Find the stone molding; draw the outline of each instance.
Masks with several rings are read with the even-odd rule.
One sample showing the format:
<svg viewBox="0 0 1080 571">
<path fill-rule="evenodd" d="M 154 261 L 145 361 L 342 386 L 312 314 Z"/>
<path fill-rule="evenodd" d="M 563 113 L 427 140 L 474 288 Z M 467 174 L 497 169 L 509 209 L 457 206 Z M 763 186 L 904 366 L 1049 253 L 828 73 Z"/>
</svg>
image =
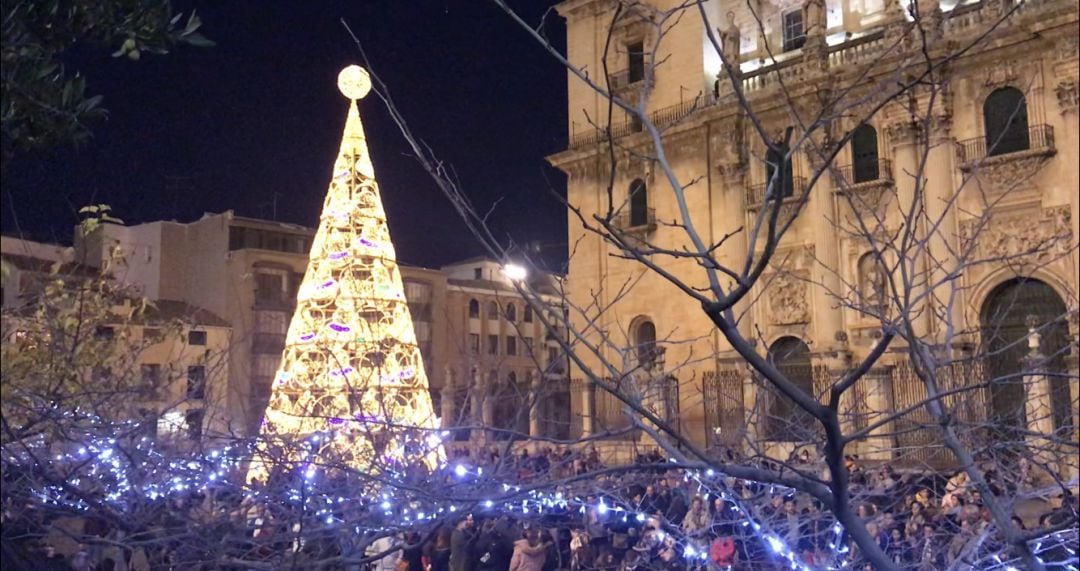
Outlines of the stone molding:
<svg viewBox="0 0 1080 571">
<path fill-rule="evenodd" d="M 961 165 L 961 169 L 972 173 L 980 182 L 985 190 L 998 194 L 1003 194 L 1009 192 L 1020 192 L 1026 189 L 1025 183 L 1033 177 L 1054 154 L 1052 149 L 1034 149 L 985 159 L 978 162 Z"/>
</svg>

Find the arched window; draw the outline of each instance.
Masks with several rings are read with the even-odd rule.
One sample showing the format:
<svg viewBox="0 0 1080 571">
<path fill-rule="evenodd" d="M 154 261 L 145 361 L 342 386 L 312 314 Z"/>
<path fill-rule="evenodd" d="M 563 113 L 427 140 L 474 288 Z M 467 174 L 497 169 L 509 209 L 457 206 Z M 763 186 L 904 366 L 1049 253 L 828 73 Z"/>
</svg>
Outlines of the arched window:
<svg viewBox="0 0 1080 571">
<path fill-rule="evenodd" d="M 508 303 L 506 307 L 506 317 L 507 321 L 512 322 L 516 322 L 516 306 L 512 303 Z"/>
<path fill-rule="evenodd" d="M 995 156 L 1030 149 L 1027 109 L 1025 98 L 1021 91 L 1013 87 L 1002 87 L 992 92 L 985 100 L 983 110 L 986 138 L 987 156 Z"/>
<path fill-rule="evenodd" d="M 634 227 L 645 226 L 649 224 L 648 209 L 648 194 L 647 187 L 644 181 L 640 179 L 635 179 L 630 185 L 629 190 L 630 226 Z"/>
<path fill-rule="evenodd" d="M 856 128 L 852 134 L 851 147 L 853 166 L 853 182 L 857 184 L 864 182 L 874 181 L 880 179 L 878 152 L 877 134 L 875 128 L 867 123 Z"/>
<path fill-rule="evenodd" d="M 480 316 L 480 306 L 479 302 L 475 299 L 470 299 L 468 306 L 468 312 L 469 318 L 474 318 L 478 319 Z"/>
<path fill-rule="evenodd" d="M 654 324 L 650 320 L 645 320 L 637 326 L 634 337 L 634 341 L 639 365 L 645 370 L 651 370 L 654 366 L 657 354 L 656 347 L 656 329 Z"/>
<path fill-rule="evenodd" d="M 765 423 L 767 439 L 777 441 L 800 442 L 811 440 L 814 434 L 814 420 L 810 415 L 796 405 L 792 400 L 769 385 L 768 416 Z M 773 343 L 768 352 L 768 358 L 787 379 L 808 395 L 813 395 L 813 370 L 808 346 L 796 337 L 782 337 Z"/>
<path fill-rule="evenodd" d="M 524 314 L 523 318 L 524 322 L 528 323 L 532 323 L 534 320 L 534 316 L 533 309 L 531 305 L 526 305 L 524 309 Z"/>
<path fill-rule="evenodd" d="M 487 304 L 487 316 L 489 320 L 498 320 L 500 313 L 499 307 L 497 303 L 492 301 Z"/>
<path fill-rule="evenodd" d="M 989 295 L 983 305 L 980 317 L 983 350 L 986 357 L 987 373 L 990 379 L 989 400 L 990 415 L 996 430 L 1003 436 L 1009 438 L 1018 436 L 1016 430 L 1024 430 L 1033 419 L 1026 418 L 1026 394 L 1023 375 L 1033 365 L 1028 362 L 1029 350 L 1028 337 L 1033 327 L 1039 336 L 1039 351 L 1046 359 L 1037 366 L 1048 372 L 1061 374 L 1046 376 L 1050 386 L 1049 405 L 1055 429 L 1071 436 L 1072 418 L 1065 356 L 1068 351 L 1069 340 L 1066 305 L 1054 290 L 1044 282 L 1028 278 L 1018 278 L 1000 285 Z M 1047 410 L 1046 405 L 1033 407 L 1037 410 Z"/>
<path fill-rule="evenodd" d="M 790 153 L 782 153 L 776 150 L 770 148 L 766 154 L 766 189 L 780 189 L 782 198 L 792 197 L 794 193 L 793 167 Z M 779 168 L 778 179 L 775 183 L 773 182 L 774 174 L 777 174 Z"/>
</svg>

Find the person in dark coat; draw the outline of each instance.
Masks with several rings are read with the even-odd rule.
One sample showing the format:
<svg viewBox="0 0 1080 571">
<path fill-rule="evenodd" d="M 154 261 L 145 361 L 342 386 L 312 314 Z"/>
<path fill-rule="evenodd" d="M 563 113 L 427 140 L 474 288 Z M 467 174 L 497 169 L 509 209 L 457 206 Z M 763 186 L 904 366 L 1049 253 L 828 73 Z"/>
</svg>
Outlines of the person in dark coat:
<svg viewBox="0 0 1080 571">
<path fill-rule="evenodd" d="M 471 562 L 472 546 L 475 536 L 473 529 L 474 519 L 469 515 L 459 520 L 453 531 L 451 536 L 450 547 L 451 552 L 449 564 L 450 571 L 467 571 L 472 568 Z"/>
<path fill-rule="evenodd" d="M 406 566 L 406 571 L 424 571 L 423 556 L 420 534 L 413 532 L 406 536 L 405 546 L 402 551 L 402 555 L 401 560 L 405 562 Z"/>
<path fill-rule="evenodd" d="M 508 569 L 512 550 L 512 544 L 496 527 L 496 520 L 488 519 L 482 525 L 481 530 L 474 544 L 473 553 L 473 559 L 476 563 L 476 569 L 483 571 L 500 571 Z"/>
</svg>

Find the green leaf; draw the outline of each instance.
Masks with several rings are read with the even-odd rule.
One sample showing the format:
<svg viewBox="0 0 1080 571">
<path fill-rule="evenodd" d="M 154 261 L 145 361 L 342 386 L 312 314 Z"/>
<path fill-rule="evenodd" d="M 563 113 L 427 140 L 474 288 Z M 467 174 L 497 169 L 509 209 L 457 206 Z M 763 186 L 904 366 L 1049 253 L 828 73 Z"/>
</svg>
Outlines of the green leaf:
<svg viewBox="0 0 1080 571">
<path fill-rule="evenodd" d="M 216 46 L 215 42 L 198 33 L 194 33 L 192 34 L 183 36 L 183 41 L 188 44 L 195 47 L 211 47 Z"/>
</svg>

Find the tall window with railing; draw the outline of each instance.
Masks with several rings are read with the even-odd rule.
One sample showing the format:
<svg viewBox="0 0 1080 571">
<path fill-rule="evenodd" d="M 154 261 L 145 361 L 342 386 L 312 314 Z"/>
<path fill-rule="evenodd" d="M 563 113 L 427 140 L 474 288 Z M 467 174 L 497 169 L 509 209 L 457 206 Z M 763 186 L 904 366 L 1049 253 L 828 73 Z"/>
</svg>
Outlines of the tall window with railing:
<svg viewBox="0 0 1080 571">
<path fill-rule="evenodd" d="M 877 132 L 875 128 L 867 123 L 856 128 L 852 134 L 851 145 L 853 182 L 856 184 L 880 180 Z"/>
<path fill-rule="evenodd" d="M 782 199 L 794 196 L 794 177 L 792 160 L 789 153 L 783 153 L 775 149 L 770 149 L 766 152 L 765 169 L 766 179 L 765 196 L 767 201 L 771 194 L 780 191 Z"/>
<path fill-rule="evenodd" d="M 643 80 L 645 75 L 645 64 L 644 43 L 641 41 L 635 41 L 626 45 L 628 59 L 627 78 L 628 83 L 634 83 Z"/>
<path fill-rule="evenodd" d="M 989 94 L 984 102 L 983 109 L 987 156 L 994 156 L 1012 153 L 1029 149 L 1030 142 L 1027 107 L 1024 93 L 1013 87 L 1002 87 Z"/>
<path fill-rule="evenodd" d="M 629 189 L 630 225 L 634 227 L 646 226 L 649 222 L 648 217 L 648 192 L 646 183 L 641 179 L 635 179 L 630 185 Z"/>
</svg>

